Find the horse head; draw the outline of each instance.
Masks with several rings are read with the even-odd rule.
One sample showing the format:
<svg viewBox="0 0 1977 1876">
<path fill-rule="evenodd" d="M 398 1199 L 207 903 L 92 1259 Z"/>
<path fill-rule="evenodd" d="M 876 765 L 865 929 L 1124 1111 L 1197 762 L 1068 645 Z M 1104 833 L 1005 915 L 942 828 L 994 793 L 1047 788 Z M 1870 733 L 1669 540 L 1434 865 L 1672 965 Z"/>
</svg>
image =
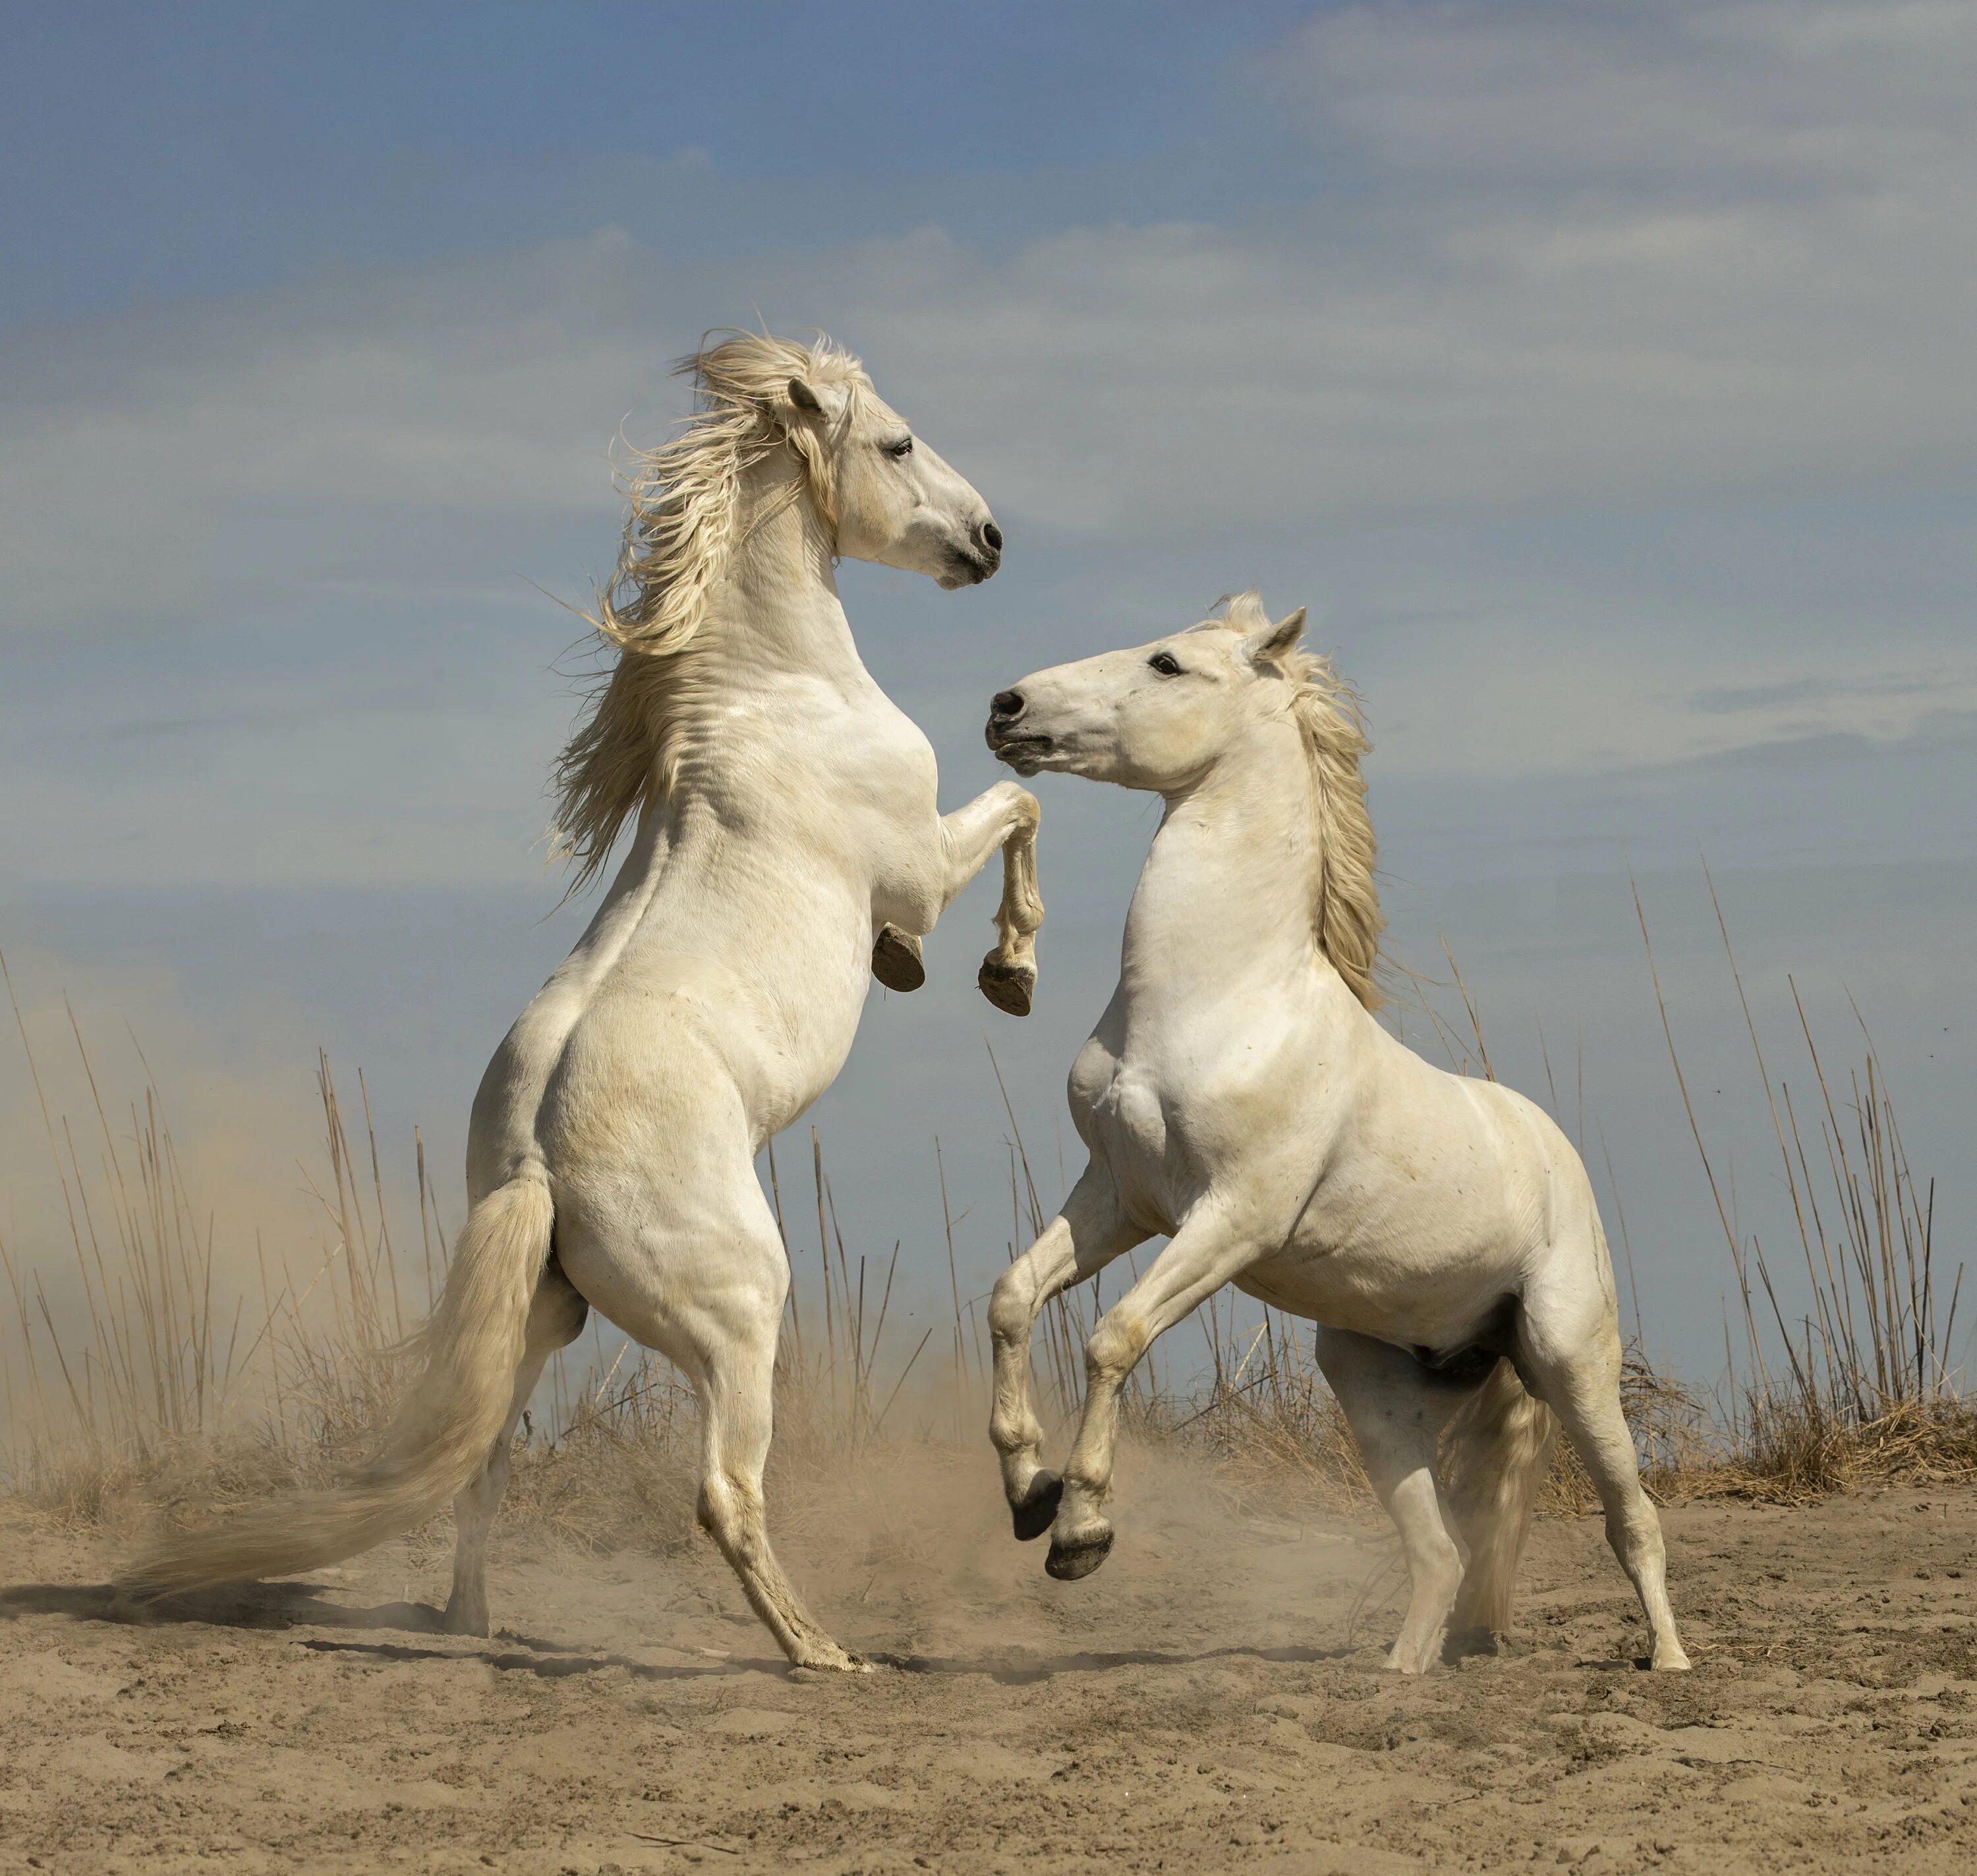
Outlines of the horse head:
<svg viewBox="0 0 1977 1876">
<path fill-rule="evenodd" d="M 790 440 L 810 467 L 812 486 L 835 529 L 837 549 L 841 556 L 925 574 L 947 589 L 982 583 L 999 566 L 1003 538 L 983 498 L 876 394 L 863 371 L 790 375 L 782 389 L 787 402 L 777 410 Z"/>
<path fill-rule="evenodd" d="M 998 757 L 1027 776 L 1046 769 L 1169 795 L 1191 787 L 1259 722 L 1290 717 L 1311 661 L 1297 649 L 1306 616 L 1302 607 L 1272 623 L 1254 592 L 1234 598 L 1225 614 L 1157 641 L 1035 673 L 994 697 L 986 730 L 988 745 Z"/>
</svg>

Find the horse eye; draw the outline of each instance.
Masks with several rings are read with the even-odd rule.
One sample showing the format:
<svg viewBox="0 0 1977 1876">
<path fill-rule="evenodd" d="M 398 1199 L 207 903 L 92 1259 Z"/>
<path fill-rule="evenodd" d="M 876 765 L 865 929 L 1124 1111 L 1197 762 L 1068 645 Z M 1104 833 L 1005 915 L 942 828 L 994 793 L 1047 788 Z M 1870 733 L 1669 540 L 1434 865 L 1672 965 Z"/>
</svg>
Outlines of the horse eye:
<svg viewBox="0 0 1977 1876">
<path fill-rule="evenodd" d="M 886 446 L 886 453 L 895 460 L 903 459 L 912 453 L 913 446 L 913 439 L 909 436 L 901 441 Z"/>
<path fill-rule="evenodd" d="M 1150 667 L 1163 676 L 1170 677 L 1181 674 L 1182 668 L 1170 653 L 1163 651 L 1155 654 L 1149 661 Z"/>
</svg>

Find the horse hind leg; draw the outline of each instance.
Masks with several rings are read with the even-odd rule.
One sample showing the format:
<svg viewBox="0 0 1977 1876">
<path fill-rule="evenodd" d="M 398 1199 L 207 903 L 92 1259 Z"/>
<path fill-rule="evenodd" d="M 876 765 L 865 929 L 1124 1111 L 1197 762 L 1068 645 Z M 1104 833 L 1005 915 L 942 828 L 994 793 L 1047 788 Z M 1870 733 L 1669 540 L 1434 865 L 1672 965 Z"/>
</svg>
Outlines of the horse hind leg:
<svg viewBox="0 0 1977 1876">
<path fill-rule="evenodd" d="M 523 1354 L 517 1371 L 510 1411 L 485 1469 L 455 1498 L 456 1548 L 452 1588 L 440 1624 L 446 1632 L 484 1637 L 490 1631 L 486 1586 L 486 1555 L 489 1535 L 510 1477 L 513 1433 L 551 1353 L 577 1339 L 588 1315 L 588 1305 L 565 1277 L 553 1254 L 537 1285 L 527 1320 Z"/>
<path fill-rule="evenodd" d="M 1650 1666 L 1659 1671 L 1685 1670 L 1691 1665 L 1680 1641 L 1665 1584 L 1665 1553 L 1659 1518 L 1639 1481 L 1636 1452 L 1620 1399 L 1621 1347 L 1612 1303 L 1588 1326 L 1576 1297 L 1559 1297 L 1555 1304 L 1540 1291 L 1526 1294 L 1522 1334 L 1523 1360 L 1536 1390 L 1556 1413 L 1586 1466 L 1602 1504 L 1609 1543 L 1635 1588 L 1652 1633 Z"/>
<path fill-rule="evenodd" d="M 1467 1564 L 1450 1623 L 1446 1656 L 1497 1652 L 1497 1637 L 1509 1630 L 1515 1573 L 1555 1441 L 1556 1421 L 1548 1409 L 1524 1390 L 1513 1364 L 1500 1360 L 1481 1386 L 1460 1409 L 1445 1435 L 1448 1504 L 1468 1553 Z"/>
<path fill-rule="evenodd" d="M 1316 1336 L 1317 1359 L 1351 1426 L 1375 1492 L 1396 1527 L 1409 1573 L 1411 1593 L 1402 1627 L 1389 1652 L 1388 1667 L 1401 1673 L 1423 1674 L 1440 1660 L 1447 1619 L 1464 1575 L 1461 1557 L 1445 1521 L 1436 1472 L 1440 1434 L 1461 1396 L 1446 1383 L 1430 1380 L 1408 1351 L 1355 1334 L 1321 1327 Z"/>
<path fill-rule="evenodd" d="M 839 1671 L 867 1671 L 868 1663 L 842 1648 L 807 1611 L 776 1560 L 767 1535 L 763 1483 L 772 1429 L 774 1373 L 786 1276 L 771 1289 L 734 1293 L 681 1314 L 667 1338 L 668 1351 L 685 1370 L 697 1395 L 702 1426 L 702 1469 L 698 1517 L 733 1569 L 751 1607 L 794 1664 Z M 763 1248 L 764 1257 L 785 1272 L 779 1239 Z"/>
</svg>

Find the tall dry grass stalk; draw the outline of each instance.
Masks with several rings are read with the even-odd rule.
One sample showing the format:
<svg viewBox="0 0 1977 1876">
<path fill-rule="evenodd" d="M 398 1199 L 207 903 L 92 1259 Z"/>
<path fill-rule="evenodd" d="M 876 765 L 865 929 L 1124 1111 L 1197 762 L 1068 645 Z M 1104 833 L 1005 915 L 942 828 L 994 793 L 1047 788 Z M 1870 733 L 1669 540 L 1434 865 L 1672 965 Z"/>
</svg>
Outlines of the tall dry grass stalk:
<svg viewBox="0 0 1977 1876">
<path fill-rule="evenodd" d="M 48 1080 L 2 956 L 0 967 L 42 1131 L 65 1241 L 59 1254 L 21 1258 L 0 1238 L 11 1316 L 0 1328 L 5 1420 L 0 1448 L 0 1488 L 70 1523 L 135 1525 L 170 1498 L 227 1505 L 288 1485 L 322 1482 L 363 1460 L 407 1379 L 407 1343 L 445 1282 L 449 1242 L 417 1129 L 411 1147 L 420 1220 L 416 1241 L 396 1234 L 368 1086 L 359 1074 L 355 1108 L 348 1107 L 326 1056 L 318 1055 L 315 1080 L 322 1125 L 321 1169 L 302 1172 L 324 1228 L 317 1245 L 269 1247 L 256 1235 L 252 1264 L 216 1251 L 217 1223 L 190 1193 L 148 1063 L 134 1100 L 107 1100 L 95 1060 L 71 1013 L 65 1038 L 89 1102 L 90 1129 L 81 1136 L 48 1097 Z M 691 1527 L 700 1429 L 691 1390 L 661 1357 L 627 1346 L 609 1364 L 556 1360 L 520 1436 L 511 1502 L 520 1517 L 577 1542 L 606 1545 L 638 1534 L 678 1538 Z M 900 1247 L 878 1260 L 846 1245 L 820 1140 L 812 1134 L 817 1247 L 790 1243 L 794 1281 L 777 1378 L 777 1478 L 785 1485 L 857 1464 L 903 1418 L 933 1330 L 907 1348 L 890 1321 Z M 781 1223 L 781 1181 L 771 1159 L 771 1185 Z"/>
<path fill-rule="evenodd" d="M 1713 879 L 1705 865 L 1711 904 L 1775 1140 L 1805 1277 L 1802 1304 L 1790 1309 L 1761 1237 L 1739 1232 L 1690 1096 L 1638 887 L 1634 901 L 1671 1065 L 1735 1275 L 1745 1350 L 1741 1374 L 1726 1330 L 1726 1377 L 1711 1485 L 1787 1498 L 1813 1496 L 1865 1476 L 1930 1480 L 1977 1477 L 1977 1418 L 1952 1353 L 1964 1266 L 1957 1264 L 1944 1301 L 1936 1258 L 1934 1182 L 1919 1182 L 1911 1169 L 1885 1071 L 1871 1034 L 1850 995 L 1863 1053 L 1836 1089 L 1795 980 L 1787 978 L 1812 1087 L 1816 1148 L 1810 1151 L 1790 1081 L 1772 1076 Z"/>
<path fill-rule="evenodd" d="M 311 1182 L 324 1236 L 294 1269 L 301 1247 L 256 1245 L 249 1282 L 229 1283 L 213 1220 L 191 1194 L 147 1063 L 134 1100 L 110 1101 L 72 1014 L 66 1040 L 88 1100 L 81 1136 L 54 1106 L 9 976 L 5 984 L 61 1205 L 60 1248 L 27 1258 L 0 1240 L 12 1317 L 0 1341 L 7 1415 L 0 1485 L 78 1522 L 127 1522 L 177 1493 L 225 1503 L 286 1483 L 318 1482 L 361 1459 L 404 1378 L 401 1348 L 445 1279 L 448 1240 L 416 1129 L 411 1146 L 419 1234 L 394 1235 L 382 1152 L 363 1077 L 348 1111 L 325 1056 L 317 1061 L 323 1169 Z M 1714 1397 L 1700 1396 L 1651 1366 L 1638 1341 L 1639 1295 L 1622 1391 L 1649 1485 L 1661 1497 L 1707 1491 L 1798 1498 L 1868 1476 L 1938 1478 L 1977 1474 L 1977 1429 L 1950 1357 L 1961 1295 L 1960 1266 L 1942 1294 L 1932 1188 L 1911 1171 L 1882 1062 L 1869 1036 L 1860 1064 L 1835 1078 L 1793 984 L 1811 1097 L 1772 1077 L 1720 910 L 1717 913 L 1783 1167 L 1805 1281 L 1798 1304 L 1761 1238 L 1738 1234 L 1688 1090 L 1639 894 L 1635 902 L 1677 1085 L 1725 1235 L 1743 1317 L 1744 1352 Z M 793 1276 L 779 1366 L 772 1488 L 800 1514 L 805 1484 L 882 1461 L 889 1442 L 919 1438 L 978 1450 L 988 1412 L 987 1293 L 966 1283 L 939 1142 L 933 1146 L 945 1225 L 951 1327 L 903 1331 L 894 1309 L 902 1247 L 860 1251 L 846 1242 L 820 1137 L 788 1192 L 772 1147 L 767 1181 Z M 1134 1373 L 1123 1407 L 1130 1438 L 1196 1453 L 1236 1484 L 1344 1508 L 1368 1497 L 1356 1449 L 1313 1356 L 1309 1326 L 1229 1294 L 1197 1311 L 1198 1345 L 1183 1330 L 1163 1339 Z M 691 1390 L 660 1357 L 625 1345 L 607 1363 L 601 1341 L 584 1367 L 559 1356 L 518 1438 L 510 1519 L 586 1546 L 684 1540 L 691 1528 L 699 1427 Z M 1034 1353 L 1040 1411 L 1063 1426 L 1082 1403 L 1084 1344 L 1107 1303 L 1104 1276 L 1044 1311 Z M 998 1063 L 989 1053 L 1008 1126 L 1008 1258 L 1025 1249 L 1051 1215 Z M 1494 1077 L 1480 1008 L 1449 955 L 1469 1040 L 1435 1014 L 1429 979 L 1413 980 L 1456 1070 Z M 1593 1508 L 1586 1475 L 1563 1446 L 1545 1502 L 1562 1512 Z M 1632 1261 L 1608 1156 L 1606 1170 L 1631 1293 Z M 1113 1297 L 1140 1271 L 1122 1259 Z M 1582 1061 L 1576 1131 L 1586 1133 Z M 1553 1109 L 1564 1119 L 1546 1049 Z"/>
</svg>

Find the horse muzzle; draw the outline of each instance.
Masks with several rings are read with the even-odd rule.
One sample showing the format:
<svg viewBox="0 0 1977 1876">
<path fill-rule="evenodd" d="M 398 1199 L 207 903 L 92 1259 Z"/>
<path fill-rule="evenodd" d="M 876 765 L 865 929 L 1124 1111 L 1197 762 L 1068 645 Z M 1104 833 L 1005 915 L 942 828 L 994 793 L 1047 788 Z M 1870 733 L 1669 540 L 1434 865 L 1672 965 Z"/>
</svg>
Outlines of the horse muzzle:
<svg viewBox="0 0 1977 1876">
<path fill-rule="evenodd" d="M 1020 691 L 1006 690 L 995 694 L 985 730 L 985 738 L 991 753 L 1025 776 L 1033 775 L 1055 747 L 1055 739 L 1023 721 L 1028 703 Z"/>
<path fill-rule="evenodd" d="M 982 584 L 993 576 L 1001 564 L 1004 536 L 992 520 L 985 519 L 975 524 L 969 531 L 965 541 L 952 546 L 949 550 L 950 571 L 939 577 L 939 583 L 946 589 Z"/>
</svg>

